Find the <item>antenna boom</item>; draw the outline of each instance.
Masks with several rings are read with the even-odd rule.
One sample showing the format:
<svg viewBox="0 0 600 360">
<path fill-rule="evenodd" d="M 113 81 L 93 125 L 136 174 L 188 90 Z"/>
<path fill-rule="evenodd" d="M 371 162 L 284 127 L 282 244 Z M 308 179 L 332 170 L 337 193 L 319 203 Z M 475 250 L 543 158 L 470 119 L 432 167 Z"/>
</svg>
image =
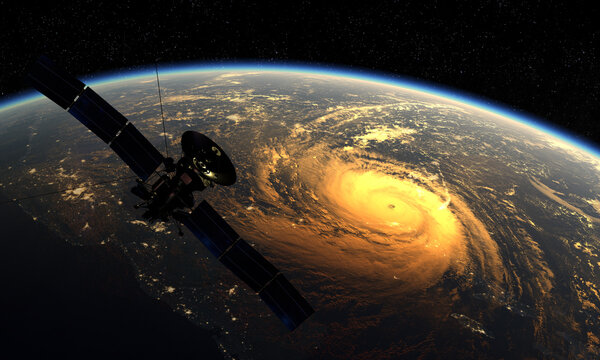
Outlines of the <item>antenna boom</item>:
<svg viewBox="0 0 600 360">
<path fill-rule="evenodd" d="M 164 139 L 166 155 L 167 159 L 169 156 L 166 131 L 164 115 L 163 108 L 161 92 L 159 79 L 158 70 L 158 65 L 159 64 L 155 63 L 156 74 L 158 91 L 160 106 L 162 122 Z"/>
</svg>

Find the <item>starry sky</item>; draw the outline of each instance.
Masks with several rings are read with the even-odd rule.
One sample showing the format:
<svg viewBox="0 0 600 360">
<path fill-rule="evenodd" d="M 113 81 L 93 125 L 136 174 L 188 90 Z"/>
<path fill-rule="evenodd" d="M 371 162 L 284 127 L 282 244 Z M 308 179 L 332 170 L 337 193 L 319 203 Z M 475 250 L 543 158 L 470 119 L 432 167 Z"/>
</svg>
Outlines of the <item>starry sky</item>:
<svg viewBox="0 0 600 360">
<path fill-rule="evenodd" d="M 0 97 L 9 96 L 27 88 L 24 78 L 28 66 L 41 54 L 48 55 L 77 75 L 121 69 L 132 69 L 158 63 L 256 60 L 275 63 L 289 61 L 364 72 L 374 71 L 463 91 L 504 105 L 523 114 L 545 119 L 568 129 L 580 140 L 596 143 L 600 148 L 600 38 L 599 11 L 585 6 L 583 2 L 533 1 L 480 1 L 471 3 L 448 1 L 364 1 L 351 6 L 347 2 L 291 1 L 201 1 L 187 0 L 155 1 L 142 7 L 129 1 L 73 1 L 55 0 L 34 5 L 0 1 Z"/>
</svg>

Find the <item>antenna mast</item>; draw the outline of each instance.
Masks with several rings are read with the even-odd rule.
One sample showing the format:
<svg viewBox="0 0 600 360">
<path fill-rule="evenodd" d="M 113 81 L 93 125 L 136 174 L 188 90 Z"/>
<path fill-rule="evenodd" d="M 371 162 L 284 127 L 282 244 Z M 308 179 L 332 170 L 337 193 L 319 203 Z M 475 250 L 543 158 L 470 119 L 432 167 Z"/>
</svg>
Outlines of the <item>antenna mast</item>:
<svg viewBox="0 0 600 360">
<path fill-rule="evenodd" d="M 162 121 L 164 139 L 166 155 L 167 159 L 169 156 L 166 131 L 164 115 L 162 101 L 159 78 L 158 73 L 158 65 L 159 64 L 155 63 L 156 75 L 158 90 L 160 106 Z"/>
</svg>

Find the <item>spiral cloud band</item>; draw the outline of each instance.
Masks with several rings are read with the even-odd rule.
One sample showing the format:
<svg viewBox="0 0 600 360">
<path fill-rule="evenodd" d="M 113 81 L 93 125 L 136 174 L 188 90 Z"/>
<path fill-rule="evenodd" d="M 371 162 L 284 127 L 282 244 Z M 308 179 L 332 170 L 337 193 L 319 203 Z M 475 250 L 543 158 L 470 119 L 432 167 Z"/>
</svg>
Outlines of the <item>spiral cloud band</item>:
<svg viewBox="0 0 600 360">
<path fill-rule="evenodd" d="M 285 147 L 280 145 L 259 150 L 263 154 L 273 159 L 257 169 L 251 178 L 255 182 L 247 219 L 254 229 L 256 240 L 277 242 L 278 246 L 269 246 L 278 256 L 304 267 L 308 266 L 321 275 L 332 277 L 348 289 L 368 281 L 372 290 L 404 292 L 427 288 L 435 284 L 448 271 L 459 274 L 476 269 L 479 274 L 500 278 L 500 261 L 497 248 L 482 224 L 457 194 L 452 194 L 438 174 L 428 174 L 390 158 L 383 158 L 359 149 L 329 149 L 322 145 L 291 146 L 289 141 Z"/>
</svg>

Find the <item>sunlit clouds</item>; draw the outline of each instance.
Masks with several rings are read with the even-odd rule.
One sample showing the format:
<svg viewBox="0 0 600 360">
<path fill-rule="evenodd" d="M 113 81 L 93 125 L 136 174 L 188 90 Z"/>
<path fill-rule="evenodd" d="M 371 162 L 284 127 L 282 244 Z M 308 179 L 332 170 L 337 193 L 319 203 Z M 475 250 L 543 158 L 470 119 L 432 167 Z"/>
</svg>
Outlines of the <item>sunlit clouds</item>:
<svg viewBox="0 0 600 360">
<path fill-rule="evenodd" d="M 264 206 L 252 206 L 254 210 L 245 212 L 257 235 L 279 244 L 269 248 L 298 266 L 310 266 L 315 272 L 332 277 L 349 289 L 362 286 L 369 280 L 371 290 L 403 292 L 426 288 L 435 284 L 447 272 L 461 274 L 475 270 L 484 277 L 501 278 L 502 271 L 497 247 L 480 221 L 476 218 L 463 201 L 449 189 L 437 175 L 423 172 L 413 166 L 361 150 L 350 150 L 346 148 L 329 149 L 324 145 L 294 144 L 288 141 L 287 146 L 261 149 L 262 155 L 271 158 L 256 169 L 252 180 L 256 182 L 252 200 Z"/>
</svg>

